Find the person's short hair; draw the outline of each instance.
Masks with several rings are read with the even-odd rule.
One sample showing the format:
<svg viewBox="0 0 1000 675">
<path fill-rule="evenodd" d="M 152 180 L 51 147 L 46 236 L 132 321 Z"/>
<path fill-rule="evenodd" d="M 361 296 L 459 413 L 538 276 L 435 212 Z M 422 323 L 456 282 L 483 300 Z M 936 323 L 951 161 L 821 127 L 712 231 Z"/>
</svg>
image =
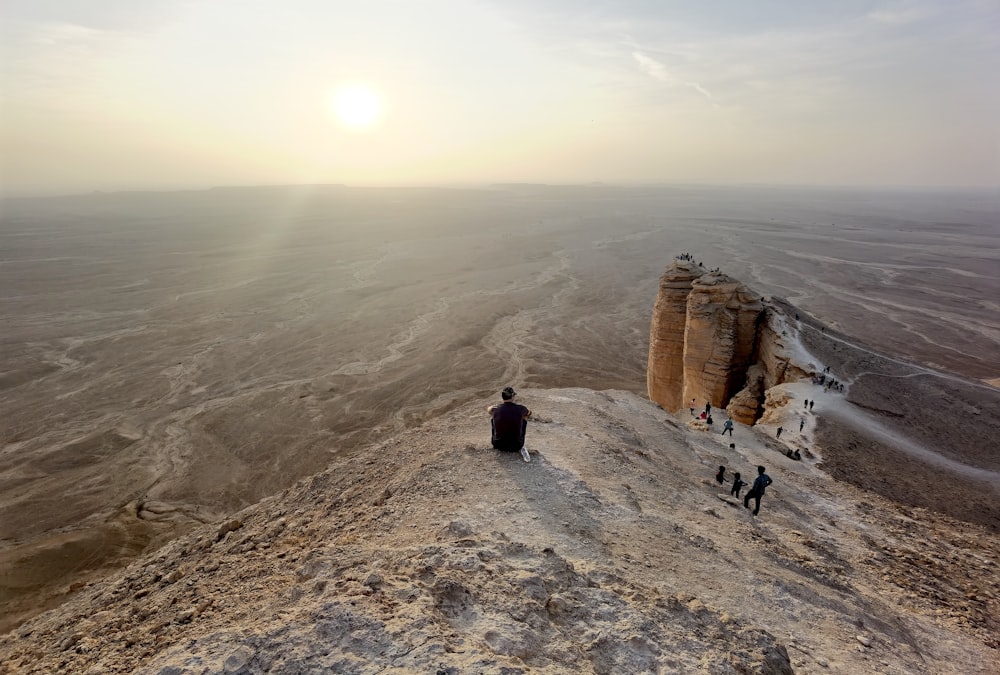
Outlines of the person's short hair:
<svg viewBox="0 0 1000 675">
<path fill-rule="evenodd" d="M 763 474 L 765 471 L 765 467 L 763 466 L 758 466 L 757 469 L 759 474 Z"/>
<path fill-rule="evenodd" d="M 508 386 L 503 389 L 501 393 L 502 400 L 509 400 L 513 399 L 516 395 L 515 391 L 512 387 Z"/>
</svg>

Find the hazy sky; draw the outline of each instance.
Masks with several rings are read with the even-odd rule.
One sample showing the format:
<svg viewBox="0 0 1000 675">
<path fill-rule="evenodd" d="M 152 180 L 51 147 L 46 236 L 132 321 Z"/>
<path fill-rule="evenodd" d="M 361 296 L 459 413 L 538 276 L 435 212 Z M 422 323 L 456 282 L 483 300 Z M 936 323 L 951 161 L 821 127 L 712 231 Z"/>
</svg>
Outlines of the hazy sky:
<svg viewBox="0 0 1000 675">
<path fill-rule="evenodd" d="M 314 0 L 4 0 L 0 8 L 0 157 L 4 195 L 305 182 L 366 184 L 463 183 L 506 181 L 579 182 L 661 182 L 1000 186 L 1000 0 L 778 2 L 773 0 L 587 2 L 583 0 Z M 378 98 L 380 114 L 367 129 L 348 128 L 331 110 L 330 97 L 347 83 L 368 87 Z"/>
</svg>

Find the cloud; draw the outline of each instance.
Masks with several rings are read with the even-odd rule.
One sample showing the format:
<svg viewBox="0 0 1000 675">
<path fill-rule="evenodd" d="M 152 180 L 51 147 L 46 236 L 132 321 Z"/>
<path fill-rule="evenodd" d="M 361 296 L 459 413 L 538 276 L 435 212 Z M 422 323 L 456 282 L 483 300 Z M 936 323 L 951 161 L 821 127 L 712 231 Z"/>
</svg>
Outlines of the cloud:
<svg viewBox="0 0 1000 675">
<path fill-rule="evenodd" d="M 665 65 L 652 57 L 639 51 L 632 51 L 632 55 L 642 71 L 657 80 L 672 86 L 681 86 L 689 88 L 695 91 L 710 101 L 714 103 L 712 94 L 698 82 L 681 79 L 672 75 Z"/>
<path fill-rule="evenodd" d="M 897 25 L 901 25 L 915 22 L 925 18 L 931 15 L 931 11 L 927 7 L 911 6 L 897 9 L 886 9 L 873 11 L 867 14 L 866 18 L 878 24 Z"/>
<path fill-rule="evenodd" d="M 671 82 L 670 74 L 664 65 L 656 60 L 640 52 L 633 51 L 632 55 L 639 65 L 640 69 L 655 79 L 665 82 Z"/>
</svg>

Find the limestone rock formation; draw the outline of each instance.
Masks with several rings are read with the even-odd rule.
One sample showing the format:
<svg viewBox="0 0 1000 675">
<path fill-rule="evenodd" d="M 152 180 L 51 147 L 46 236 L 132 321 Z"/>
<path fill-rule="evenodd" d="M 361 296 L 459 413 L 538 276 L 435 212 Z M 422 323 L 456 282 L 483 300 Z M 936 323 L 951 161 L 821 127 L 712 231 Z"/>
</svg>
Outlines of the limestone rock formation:
<svg viewBox="0 0 1000 675">
<path fill-rule="evenodd" d="M 677 411 L 693 398 L 698 408 L 706 402 L 722 408 L 740 391 L 739 402 L 735 407 L 737 421 L 752 423 L 758 415 L 764 389 L 783 379 L 787 359 L 782 361 L 783 352 L 779 344 L 760 345 L 761 334 L 773 339 L 774 331 L 767 332 L 760 329 L 765 306 L 759 295 L 735 279 L 717 271 L 710 272 L 692 261 L 678 259 L 669 266 L 661 278 L 649 334 L 649 360 L 646 372 L 646 382 L 649 398 L 668 410 Z M 750 367 L 761 353 L 767 357 L 753 378 L 747 378 Z"/>
<path fill-rule="evenodd" d="M 764 370 L 759 364 L 754 364 L 747 370 L 746 386 L 731 398 L 726 408 L 727 413 L 729 417 L 740 423 L 750 425 L 754 423 L 761 415 L 761 401 L 764 394 Z"/>
<path fill-rule="evenodd" d="M 741 283 L 721 273 L 711 273 L 699 277 L 693 284 L 687 301 L 683 358 L 683 370 L 684 400 L 704 401 L 721 408 L 737 390 L 742 387 L 755 345 L 757 320 L 763 308 L 758 296 Z"/>
<path fill-rule="evenodd" d="M 647 387 L 649 398 L 669 410 L 678 410 L 684 403 L 682 388 L 676 385 L 683 380 L 683 363 L 686 323 L 687 303 L 694 281 L 706 273 L 704 268 L 691 261 L 677 260 L 669 267 L 661 278 L 659 291 L 654 307 L 650 336 L 649 364 L 647 370 Z"/>
<path fill-rule="evenodd" d="M 678 259 L 667 268 L 661 279 L 651 323 L 647 384 L 648 397 L 668 410 L 677 411 L 693 399 L 699 408 L 706 402 L 715 407 L 725 407 L 730 416 L 742 423 L 751 424 L 761 416 L 765 390 L 778 384 L 805 376 L 815 368 L 794 362 L 787 344 L 787 323 L 778 305 L 772 305 L 744 284 L 716 270 L 711 272 L 691 261 Z"/>
</svg>

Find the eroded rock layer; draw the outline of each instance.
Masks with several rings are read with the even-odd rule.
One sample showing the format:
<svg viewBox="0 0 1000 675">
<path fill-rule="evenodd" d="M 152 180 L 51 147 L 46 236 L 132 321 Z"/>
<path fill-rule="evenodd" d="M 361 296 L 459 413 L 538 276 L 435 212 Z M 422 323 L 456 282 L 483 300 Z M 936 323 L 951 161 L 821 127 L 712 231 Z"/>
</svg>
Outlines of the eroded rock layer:
<svg viewBox="0 0 1000 675">
<path fill-rule="evenodd" d="M 649 360 L 647 371 L 647 386 L 649 398 L 669 410 L 679 409 L 684 402 L 682 388 L 676 386 L 677 382 L 682 381 L 684 366 L 683 362 L 686 326 L 687 303 L 694 281 L 706 273 L 704 268 L 691 261 L 675 261 L 662 276 L 651 323 Z"/>
<path fill-rule="evenodd" d="M 706 402 L 718 407 L 724 406 L 732 395 L 744 385 L 747 369 L 754 351 L 757 320 L 763 308 L 759 298 L 741 283 L 721 273 L 711 273 L 699 277 L 692 285 L 687 304 L 683 357 L 683 382 L 684 400 L 694 399 L 698 402 Z"/>
<path fill-rule="evenodd" d="M 668 410 L 676 411 L 690 404 L 699 409 L 707 403 L 715 407 L 726 407 L 731 417 L 743 423 L 751 424 L 760 416 L 766 390 L 780 383 L 803 376 L 807 370 L 793 363 L 786 345 L 785 320 L 779 311 L 746 285 L 717 270 L 709 271 L 692 261 L 677 259 L 669 266 L 662 277 L 652 316 L 647 374 L 648 397 Z"/>
</svg>

